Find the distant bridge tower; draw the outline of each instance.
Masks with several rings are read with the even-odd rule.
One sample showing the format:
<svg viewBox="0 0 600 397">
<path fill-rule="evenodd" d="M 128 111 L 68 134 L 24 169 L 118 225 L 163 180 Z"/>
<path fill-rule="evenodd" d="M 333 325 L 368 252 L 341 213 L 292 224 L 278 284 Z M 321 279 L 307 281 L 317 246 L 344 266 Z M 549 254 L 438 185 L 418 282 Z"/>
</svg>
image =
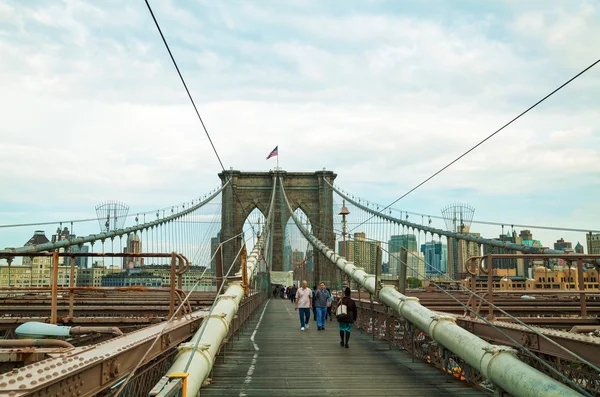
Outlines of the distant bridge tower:
<svg viewBox="0 0 600 397">
<path fill-rule="evenodd" d="M 122 229 L 128 214 L 129 206 L 123 203 L 115 201 L 107 201 L 96 206 L 96 211 L 101 231 L 104 232 L 112 231 Z"/>
<path fill-rule="evenodd" d="M 333 218 L 333 191 L 327 182 L 333 185 L 336 175 L 333 171 L 301 172 L 288 172 L 279 170 L 267 172 L 245 172 L 230 170 L 219 174 L 222 184 L 231 179 L 230 183 L 222 192 L 222 221 L 221 241 L 225 241 L 241 233 L 247 216 L 257 207 L 266 218 L 273 185 L 273 176 L 282 177 L 285 191 L 293 209 L 301 208 L 307 215 L 310 221 L 314 235 L 330 247 L 334 247 Z M 275 196 L 274 208 L 273 251 L 272 263 L 268 264 L 271 270 L 283 272 L 284 231 L 290 215 L 282 195 L 281 186 L 278 181 Z M 324 281 L 330 285 L 335 281 L 335 269 L 327 263 L 327 259 L 319 253 L 314 259 L 314 282 Z M 236 239 L 234 244 L 225 244 L 223 248 L 223 261 L 224 273 L 232 262 L 241 246 L 241 239 Z M 241 260 L 237 260 L 235 270 L 239 269 Z"/>
<path fill-rule="evenodd" d="M 477 244 L 452 238 L 448 238 L 448 270 L 450 278 L 458 279 L 463 277 L 465 272 L 464 263 L 469 256 L 478 255 L 479 248 Z M 441 211 L 448 231 L 459 233 L 470 234 L 470 229 L 475 210 L 472 206 L 464 203 L 455 203 L 445 207 Z"/>
</svg>

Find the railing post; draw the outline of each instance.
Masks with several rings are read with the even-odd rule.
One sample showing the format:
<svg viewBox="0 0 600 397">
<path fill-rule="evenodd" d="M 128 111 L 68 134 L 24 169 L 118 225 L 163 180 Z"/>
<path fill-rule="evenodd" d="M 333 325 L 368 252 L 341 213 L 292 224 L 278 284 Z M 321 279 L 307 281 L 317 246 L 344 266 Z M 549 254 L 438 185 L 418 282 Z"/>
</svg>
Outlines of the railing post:
<svg viewBox="0 0 600 397">
<path fill-rule="evenodd" d="M 73 256 L 71 257 L 70 266 L 70 273 L 69 286 L 71 287 L 69 290 L 69 318 L 72 320 L 74 316 L 74 303 L 75 271 L 75 257 Z"/>
<path fill-rule="evenodd" d="M 399 282 L 399 289 L 398 289 L 401 294 L 405 294 L 406 292 L 407 267 L 406 265 L 408 256 L 408 253 L 405 247 L 402 246 L 400 250 L 400 265 L 399 278 L 398 276 Z"/>
<path fill-rule="evenodd" d="M 176 276 L 176 255 L 174 251 L 171 255 L 171 260 L 170 283 L 170 290 L 169 313 L 169 318 L 171 318 L 175 311 L 175 300 Z"/>
<path fill-rule="evenodd" d="M 578 288 L 580 292 L 580 299 L 581 317 L 583 318 L 587 317 L 587 308 L 585 290 L 585 286 L 583 270 L 583 262 L 580 257 L 577 261 L 577 270 Z"/>
<path fill-rule="evenodd" d="M 57 316 L 58 282 L 58 269 L 59 255 L 58 251 L 54 251 L 52 256 L 51 285 L 51 311 L 50 324 L 57 324 Z"/>
<path fill-rule="evenodd" d="M 216 284 L 217 291 L 219 291 L 224 281 L 223 278 L 223 254 L 222 247 L 219 243 L 215 256 L 216 262 L 216 278 L 217 286 Z"/>
<path fill-rule="evenodd" d="M 489 303 L 488 304 L 488 320 L 494 320 L 493 295 L 493 276 L 494 276 L 493 272 L 492 255 L 488 254 L 486 257 L 488 276 L 488 299 Z"/>
</svg>

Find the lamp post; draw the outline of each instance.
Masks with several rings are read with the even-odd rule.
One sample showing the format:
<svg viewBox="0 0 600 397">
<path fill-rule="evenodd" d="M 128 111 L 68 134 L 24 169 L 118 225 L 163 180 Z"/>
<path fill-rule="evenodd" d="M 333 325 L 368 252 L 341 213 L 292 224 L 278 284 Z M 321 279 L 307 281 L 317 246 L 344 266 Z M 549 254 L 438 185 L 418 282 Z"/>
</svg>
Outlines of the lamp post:
<svg viewBox="0 0 600 397">
<path fill-rule="evenodd" d="M 346 250 L 347 250 L 346 243 L 346 236 L 347 232 L 346 229 L 347 225 L 346 220 L 346 216 L 350 214 L 350 212 L 346 206 L 345 205 L 345 200 L 343 200 L 343 205 L 340 211 L 339 215 L 343 216 L 342 217 L 342 231 L 343 247 L 343 251 L 342 256 L 348 260 Z M 345 282 L 349 287 L 346 275 L 345 280 Z M 343 289 L 343 284 L 342 287 Z"/>
</svg>

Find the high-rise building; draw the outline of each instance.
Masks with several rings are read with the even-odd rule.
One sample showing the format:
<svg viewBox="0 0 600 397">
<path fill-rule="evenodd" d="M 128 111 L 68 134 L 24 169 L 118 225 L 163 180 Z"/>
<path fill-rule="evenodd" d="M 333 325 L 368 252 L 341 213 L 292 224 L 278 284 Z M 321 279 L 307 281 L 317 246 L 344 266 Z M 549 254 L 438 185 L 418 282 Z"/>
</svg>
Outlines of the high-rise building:
<svg viewBox="0 0 600 397">
<path fill-rule="evenodd" d="M 126 245 L 127 246 L 123 248 L 123 252 L 126 253 L 140 254 L 142 251 L 142 243 L 140 238 L 137 233 L 133 233 L 128 235 Z M 130 269 L 144 266 L 144 262 L 143 258 L 130 256 L 132 257 L 123 257 L 123 269 Z"/>
<path fill-rule="evenodd" d="M 468 258 L 481 255 L 481 251 L 479 246 L 477 243 L 464 240 L 460 240 L 453 238 L 448 238 L 449 243 L 448 252 L 448 272 L 450 277 L 456 279 L 460 279 L 465 277 L 467 273 L 465 268 L 465 264 Z M 477 237 L 481 237 L 479 233 L 472 233 L 469 226 L 464 225 L 460 227 L 458 232 L 465 235 Z"/>
<path fill-rule="evenodd" d="M 388 243 L 388 252 L 400 252 L 400 248 L 403 247 L 410 252 L 417 252 L 418 247 L 417 246 L 417 237 L 413 234 L 406 234 L 402 235 L 392 235 Z"/>
<path fill-rule="evenodd" d="M 574 247 L 575 253 L 582 254 L 584 254 L 584 249 L 583 245 L 582 245 L 578 242 L 575 247 L 575 249 Z"/>
<path fill-rule="evenodd" d="M 427 276 L 433 276 L 447 273 L 448 259 L 447 246 L 440 241 L 431 241 L 421 245 L 420 251 L 423 255 L 425 262 L 425 272 Z"/>
<path fill-rule="evenodd" d="M 338 243 L 339 253 L 347 258 L 348 261 L 352 262 L 357 266 L 364 268 L 365 272 L 371 274 L 375 274 L 376 266 L 379 268 L 379 272 L 381 273 L 381 243 L 377 241 L 367 241 L 365 233 L 354 233 L 354 240 L 346 241 L 346 245 L 344 248 L 344 242 L 342 241 Z"/>
<path fill-rule="evenodd" d="M 572 243 L 570 242 L 565 241 L 563 238 L 561 238 L 554 243 L 554 249 L 557 250 L 563 250 L 563 251 L 572 249 Z"/>
<path fill-rule="evenodd" d="M 587 247 L 587 253 L 591 255 L 596 255 L 600 254 L 600 233 L 594 234 L 590 234 L 592 233 L 586 235 Z"/>
<path fill-rule="evenodd" d="M 219 232 L 216 237 L 212 237 L 211 240 L 211 263 L 210 265 L 212 270 L 216 269 L 216 260 L 217 262 L 216 256 L 216 252 L 218 248 L 218 246 L 220 242 L 220 232 Z"/>
<path fill-rule="evenodd" d="M 283 270 L 286 271 L 292 271 L 293 269 L 293 264 L 292 247 L 290 243 L 286 242 L 284 245 L 283 258 Z"/>
</svg>

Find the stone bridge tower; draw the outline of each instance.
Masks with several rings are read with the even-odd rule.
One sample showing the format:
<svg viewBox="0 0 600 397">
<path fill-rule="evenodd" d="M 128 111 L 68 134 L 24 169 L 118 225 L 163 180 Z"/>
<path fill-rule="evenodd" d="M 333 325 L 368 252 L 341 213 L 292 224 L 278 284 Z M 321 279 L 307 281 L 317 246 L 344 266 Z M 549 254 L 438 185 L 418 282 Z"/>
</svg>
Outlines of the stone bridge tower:
<svg viewBox="0 0 600 397">
<path fill-rule="evenodd" d="M 241 233 L 247 217 L 256 207 L 267 217 L 268 213 L 274 177 L 281 177 L 285 191 L 293 209 L 301 208 L 309 218 L 314 235 L 334 250 L 335 244 L 335 236 L 333 232 L 333 191 L 326 181 L 333 184 L 337 175 L 333 171 L 302 172 L 273 171 L 267 172 L 245 172 L 230 170 L 219 174 L 222 184 L 231 179 L 230 184 L 222 192 L 222 220 L 221 241 L 225 241 Z M 281 186 L 278 181 L 274 207 L 273 254 L 270 268 L 275 271 L 283 271 L 284 255 L 284 236 L 285 228 L 290 216 L 287 206 L 282 195 Z M 324 256 L 315 252 L 314 259 L 314 279 L 308 283 L 324 281 L 331 286 L 337 272 Z M 240 238 L 223 246 L 223 265 L 225 272 L 232 262 L 241 246 L 242 240 Z M 234 268 L 239 270 L 240 262 L 239 258 Z"/>
</svg>

